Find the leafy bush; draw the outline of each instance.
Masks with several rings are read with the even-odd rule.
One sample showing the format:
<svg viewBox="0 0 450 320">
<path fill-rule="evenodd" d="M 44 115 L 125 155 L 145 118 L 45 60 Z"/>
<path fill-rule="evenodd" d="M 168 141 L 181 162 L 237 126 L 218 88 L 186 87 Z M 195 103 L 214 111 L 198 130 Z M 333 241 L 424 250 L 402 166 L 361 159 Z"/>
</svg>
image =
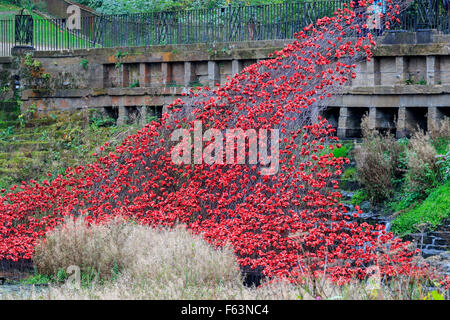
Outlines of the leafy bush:
<svg viewBox="0 0 450 320">
<path fill-rule="evenodd" d="M 443 155 L 438 155 L 436 156 L 437 160 L 436 164 L 439 166 L 440 174 L 443 181 L 445 182 L 449 180 L 450 180 L 450 151 Z"/>
<path fill-rule="evenodd" d="M 352 204 L 355 205 L 359 205 L 364 201 L 366 201 L 370 199 L 369 195 L 366 189 L 364 188 L 362 189 L 358 189 L 360 190 L 356 191 L 352 198 Z"/>
</svg>

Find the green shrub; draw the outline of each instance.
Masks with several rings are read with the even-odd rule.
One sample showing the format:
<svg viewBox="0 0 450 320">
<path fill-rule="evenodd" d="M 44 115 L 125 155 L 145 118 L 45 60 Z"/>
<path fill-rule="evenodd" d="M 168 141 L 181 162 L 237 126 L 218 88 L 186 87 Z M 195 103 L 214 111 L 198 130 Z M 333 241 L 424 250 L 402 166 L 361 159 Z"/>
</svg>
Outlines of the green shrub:
<svg viewBox="0 0 450 320">
<path fill-rule="evenodd" d="M 356 169 L 355 167 L 351 167 L 346 169 L 341 177 L 343 179 L 350 180 L 354 180 L 354 179 L 356 176 Z"/>
<path fill-rule="evenodd" d="M 345 142 L 341 144 L 341 148 L 335 148 L 332 153 L 337 158 L 341 158 L 339 157 L 345 158 L 349 158 L 349 155 L 353 147 L 353 143 L 351 143 Z"/>
<path fill-rule="evenodd" d="M 436 155 L 437 161 L 436 163 L 439 167 L 441 179 L 445 182 L 450 180 L 450 151 L 443 155 Z"/>
<path fill-rule="evenodd" d="M 360 189 L 353 195 L 352 200 L 352 204 L 355 205 L 359 205 L 364 201 L 370 200 L 369 199 L 369 195 L 366 189 Z"/>
<path fill-rule="evenodd" d="M 376 130 L 369 127 L 369 121 L 367 115 L 363 117 L 361 125 L 363 134 L 363 139 L 360 145 L 355 146 L 354 153 L 357 171 L 357 180 L 365 187 L 369 200 L 375 203 L 381 202 L 393 195 L 395 178 L 401 175 L 400 164 L 400 160 L 404 151 L 404 146 L 396 142 L 395 138 L 390 133 L 382 134 Z"/>
</svg>

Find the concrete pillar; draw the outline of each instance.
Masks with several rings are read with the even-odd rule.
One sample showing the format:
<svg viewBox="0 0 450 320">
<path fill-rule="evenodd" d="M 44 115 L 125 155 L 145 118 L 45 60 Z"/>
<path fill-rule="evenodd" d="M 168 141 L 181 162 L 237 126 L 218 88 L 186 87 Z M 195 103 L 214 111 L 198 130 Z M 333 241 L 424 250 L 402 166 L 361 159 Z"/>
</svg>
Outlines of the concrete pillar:
<svg viewBox="0 0 450 320">
<path fill-rule="evenodd" d="M 191 86 L 191 84 L 195 79 L 195 72 L 194 67 L 192 62 L 185 62 L 184 65 L 184 86 L 187 87 Z"/>
<path fill-rule="evenodd" d="M 150 77 L 150 68 L 148 64 L 144 63 L 140 63 L 139 68 L 140 68 L 139 73 L 139 81 L 140 87 L 149 87 L 150 85 L 151 80 Z"/>
<path fill-rule="evenodd" d="M 130 86 L 130 81 L 129 68 L 122 64 L 120 67 L 120 71 L 119 71 L 122 76 L 121 86 L 125 88 Z"/>
<path fill-rule="evenodd" d="M 103 88 L 107 88 L 111 87 L 111 81 L 109 77 L 109 69 L 108 65 L 104 64 L 103 66 L 102 75 Z"/>
<path fill-rule="evenodd" d="M 375 58 L 377 57 L 372 57 L 370 61 L 367 61 L 367 74 L 366 72 L 367 80 L 367 85 L 369 86 L 373 86 L 380 85 L 381 79 L 380 69 L 379 60 Z"/>
<path fill-rule="evenodd" d="M 243 68 L 243 66 L 242 61 L 238 60 L 232 60 L 232 74 L 233 78 L 236 74 L 240 73 Z"/>
<path fill-rule="evenodd" d="M 404 107 L 399 107 L 398 110 L 397 122 L 396 135 L 397 138 L 402 138 L 406 136 L 407 132 L 406 128 L 407 124 L 407 117 L 406 108 Z"/>
<path fill-rule="evenodd" d="M 436 56 L 427 56 L 426 59 L 426 80 L 428 85 L 436 85 L 438 80 L 437 79 L 438 62 Z"/>
<path fill-rule="evenodd" d="M 346 137 L 347 127 L 349 112 L 347 107 L 341 107 L 340 110 L 338 124 L 337 134 L 339 138 L 344 138 Z"/>
<path fill-rule="evenodd" d="M 128 119 L 128 113 L 126 107 L 122 106 L 119 106 L 118 109 L 118 114 L 117 125 L 122 125 L 126 124 L 126 123 Z"/>
<path fill-rule="evenodd" d="M 140 119 L 139 120 L 140 124 L 144 126 L 147 122 L 147 106 L 144 105 L 139 108 L 140 115 Z"/>
<path fill-rule="evenodd" d="M 369 124 L 369 129 L 376 129 L 377 127 L 377 108 L 375 107 L 369 107 L 369 117 L 368 119 L 369 121 L 368 126 Z"/>
<path fill-rule="evenodd" d="M 406 59 L 402 56 L 397 56 L 396 59 L 396 67 L 397 79 L 396 83 L 401 84 L 405 84 L 405 80 L 406 81 L 408 76 L 407 73 L 407 68 Z"/>
<path fill-rule="evenodd" d="M 440 117 L 438 108 L 436 107 L 428 107 L 427 116 L 427 127 L 428 131 L 439 128 Z"/>
<path fill-rule="evenodd" d="M 161 64 L 161 75 L 162 85 L 167 85 L 171 80 L 170 67 L 168 63 L 164 62 L 162 63 Z"/>
<path fill-rule="evenodd" d="M 208 84 L 211 89 L 213 89 L 215 88 L 217 83 L 221 84 L 220 83 L 220 69 L 218 63 L 215 61 L 208 61 Z"/>
</svg>

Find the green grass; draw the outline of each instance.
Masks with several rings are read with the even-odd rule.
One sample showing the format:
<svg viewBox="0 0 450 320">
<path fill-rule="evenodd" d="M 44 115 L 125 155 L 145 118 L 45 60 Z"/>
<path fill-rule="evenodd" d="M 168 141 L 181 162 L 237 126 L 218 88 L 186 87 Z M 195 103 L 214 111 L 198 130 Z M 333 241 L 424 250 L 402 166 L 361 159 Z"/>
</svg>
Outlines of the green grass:
<svg viewBox="0 0 450 320">
<path fill-rule="evenodd" d="M 68 47 L 91 47 L 91 45 L 85 40 L 60 27 L 46 19 L 35 13 L 32 14 L 34 20 L 33 29 L 33 45 L 47 46 L 49 50 Z M 14 42 L 14 15 L 20 8 L 9 4 L 1 3 L 0 6 L 0 11 L 11 11 L 11 15 L 0 15 L 0 27 L 1 31 L 0 38 L 0 42 Z"/>
<path fill-rule="evenodd" d="M 21 8 L 6 1 L 2 0 L 0 0 L 0 12 L 4 12 L 11 11 L 14 13 L 19 10 L 21 9 Z"/>
<path fill-rule="evenodd" d="M 341 148 L 337 148 L 335 143 L 334 145 L 333 143 L 334 148 L 333 150 L 328 146 L 323 149 L 320 153 L 320 155 L 323 155 L 331 153 L 337 158 L 341 157 L 344 158 L 350 158 L 350 153 L 352 150 L 354 145 L 353 141 L 342 141 L 338 143 L 342 144 L 341 145 Z"/>
<path fill-rule="evenodd" d="M 39 181 L 46 179 L 46 174 L 50 172 L 53 176 L 64 173 L 67 167 L 75 167 L 93 161 L 97 158 L 91 154 L 108 141 L 111 145 L 107 151 L 113 151 L 116 145 L 120 143 L 124 136 L 134 133 L 141 127 L 137 124 L 122 126 L 116 126 L 113 119 L 105 119 L 94 112 L 89 116 L 89 125 L 85 126 L 84 116 L 80 113 L 71 114 L 59 113 L 52 118 L 51 115 L 29 120 L 22 126 L 16 121 L 8 121 L 4 119 L 17 118 L 20 110 L 0 113 L 0 189 L 7 189 L 13 185 L 32 179 Z"/>
<path fill-rule="evenodd" d="M 445 218 L 450 218 L 450 181 L 448 181 L 442 186 L 437 188 L 433 191 L 430 194 L 422 203 L 410 209 L 408 209 L 392 222 L 392 230 L 395 234 L 402 235 L 419 231 L 418 229 L 418 225 L 425 223 L 429 224 L 431 230 L 440 225 Z"/>
<path fill-rule="evenodd" d="M 450 138 L 448 137 L 446 138 L 439 138 L 434 140 L 433 143 L 432 143 L 438 155 L 439 154 L 445 154 L 449 151 L 450 145 Z"/>
</svg>

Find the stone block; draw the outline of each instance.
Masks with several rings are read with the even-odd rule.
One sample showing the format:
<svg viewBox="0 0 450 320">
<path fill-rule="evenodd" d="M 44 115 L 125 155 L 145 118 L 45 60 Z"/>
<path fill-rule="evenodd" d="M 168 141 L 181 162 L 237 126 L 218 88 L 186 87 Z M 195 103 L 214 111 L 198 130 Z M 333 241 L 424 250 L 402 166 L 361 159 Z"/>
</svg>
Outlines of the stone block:
<svg viewBox="0 0 450 320">
<path fill-rule="evenodd" d="M 240 60 L 232 60 L 231 72 L 232 76 L 233 76 L 241 72 L 242 68 L 243 68 L 242 63 Z"/>
<path fill-rule="evenodd" d="M 215 61 L 208 61 L 208 84 L 210 88 L 213 88 L 217 85 L 215 84 L 220 84 L 220 71 L 218 63 Z"/>
<path fill-rule="evenodd" d="M 186 87 L 188 87 L 192 84 L 191 83 L 195 81 L 196 77 L 194 66 L 195 65 L 191 62 L 185 62 L 184 65 L 184 86 Z"/>
<path fill-rule="evenodd" d="M 139 79 L 140 87 L 149 87 L 151 83 L 151 78 L 150 65 L 146 63 L 140 63 L 139 66 Z"/>
</svg>

